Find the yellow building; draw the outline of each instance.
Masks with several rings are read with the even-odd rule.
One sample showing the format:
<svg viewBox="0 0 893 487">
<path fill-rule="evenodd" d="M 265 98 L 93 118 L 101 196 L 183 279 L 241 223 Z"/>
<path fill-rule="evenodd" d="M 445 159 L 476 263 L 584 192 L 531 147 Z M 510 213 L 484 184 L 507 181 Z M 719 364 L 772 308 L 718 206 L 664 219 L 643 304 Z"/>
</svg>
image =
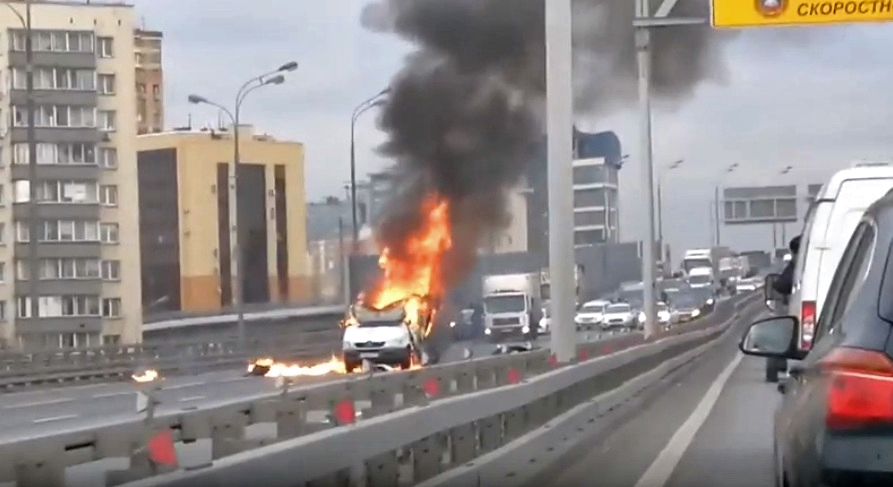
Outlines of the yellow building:
<svg viewBox="0 0 893 487">
<path fill-rule="evenodd" d="M 29 141 L 27 103 L 26 2 L 3 0 L 0 10 L 0 151 L 7 162 L 0 176 L 0 344 L 30 349 L 72 347 L 141 341 L 141 320 L 137 192 L 134 34 L 135 16 L 132 6 L 81 1 L 57 2 L 31 2 L 32 31 L 33 99 L 36 106 L 34 140 Z M 31 212 L 30 187 L 32 180 L 38 184 L 37 214 Z M 33 270 L 40 274 L 35 287 L 31 286 Z M 38 296 L 35 318 L 32 296 Z M 34 174 L 28 165 L 36 161 Z"/>
<path fill-rule="evenodd" d="M 140 232 L 144 307 L 151 311 L 207 311 L 232 305 L 233 253 L 231 249 L 228 179 L 233 153 L 233 140 L 230 131 L 177 131 L 142 135 L 137 138 L 140 194 Z M 278 141 L 269 136 L 254 134 L 251 126 L 240 126 L 239 210 L 238 225 L 245 243 L 243 283 L 245 303 L 284 302 L 302 300 L 310 294 L 306 238 L 306 210 L 303 145 L 295 142 Z"/>
</svg>

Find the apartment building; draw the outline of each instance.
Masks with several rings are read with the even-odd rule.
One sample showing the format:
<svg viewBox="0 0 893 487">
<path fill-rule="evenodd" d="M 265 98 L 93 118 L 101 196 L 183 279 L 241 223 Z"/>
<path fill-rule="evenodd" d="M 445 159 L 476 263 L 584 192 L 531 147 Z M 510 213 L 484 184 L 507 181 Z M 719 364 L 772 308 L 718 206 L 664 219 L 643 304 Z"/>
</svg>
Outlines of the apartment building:
<svg viewBox="0 0 893 487">
<path fill-rule="evenodd" d="M 137 132 L 141 134 L 162 132 L 164 127 L 164 119 L 162 49 L 163 34 L 159 31 L 136 29 L 134 33 L 134 58 L 136 70 Z"/>
<path fill-rule="evenodd" d="M 234 255 L 231 247 L 229 181 L 234 142 L 231 130 L 223 131 L 178 131 L 138 136 L 139 232 L 142 261 L 142 301 L 145 311 L 213 311 L 233 304 Z M 245 304 L 305 300 L 310 294 L 306 226 L 306 200 L 304 182 L 304 149 L 302 144 L 277 140 L 267 135 L 255 134 L 251 126 L 239 126 L 241 162 L 239 169 L 238 227 L 244 243 L 242 283 Z"/>
<path fill-rule="evenodd" d="M 0 183 L 0 337 L 6 346 L 37 349 L 140 342 L 141 326 L 137 188 L 135 152 L 136 128 L 135 123 L 134 13 L 132 7 L 84 2 L 31 2 L 36 144 L 29 146 L 27 109 L 25 3 L 6 0 L 0 20 L 0 53 L 7 54 L 0 63 L 0 124 L 0 155 Z M 30 282 L 37 278 L 38 316 L 32 316 Z M 31 184 L 37 184 L 37 207 L 29 202 Z M 37 259 L 38 276 L 31 276 L 31 258 Z M 29 163 L 32 155 L 36 161 L 33 173 Z M 32 222 L 39 233 L 31 236 Z"/>
</svg>

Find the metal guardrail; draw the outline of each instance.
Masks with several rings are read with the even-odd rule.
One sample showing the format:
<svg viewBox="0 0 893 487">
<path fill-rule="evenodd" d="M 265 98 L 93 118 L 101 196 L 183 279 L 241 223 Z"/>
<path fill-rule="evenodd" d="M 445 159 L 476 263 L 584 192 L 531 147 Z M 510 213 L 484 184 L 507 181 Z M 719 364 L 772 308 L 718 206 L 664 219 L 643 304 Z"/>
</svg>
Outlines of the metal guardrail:
<svg viewBox="0 0 893 487">
<path fill-rule="evenodd" d="M 276 335 L 248 341 L 245 350 L 241 350 L 236 339 L 212 342 L 200 341 L 181 341 L 170 343 L 157 343 L 118 347 L 114 346 L 31 353 L 0 352 L 0 391 L 46 385 L 64 384 L 72 382 L 130 380 L 130 375 L 141 369 L 153 369 L 162 374 L 197 373 L 228 367 L 245 366 L 251 358 L 271 356 L 281 360 L 320 359 L 330 356 L 340 348 L 341 330 L 334 328 L 323 331 L 298 331 L 285 335 Z"/>
<path fill-rule="evenodd" d="M 14 481 L 19 485 L 63 485 L 65 467 L 111 458 L 130 458 L 129 469 L 107 473 L 111 486 L 169 473 L 144 485 L 191 485 L 197 480 L 207 485 L 243 485 L 263 479 L 266 487 L 303 485 L 307 481 L 344 476 L 344 466 L 366 464 L 367 486 L 393 486 L 398 456 L 409 453 L 420 476 L 417 481 L 442 470 L 442 454 L 448 449 L 451 465 L 459 465 L 510 440 L 572 406 L 716 337 L 750 300 L 747 296 L 721 303 L 710 318 L 676 328 L 651 340 L 635 334 L 579 345 L 576 365 L 557 366 L 546 350 L 481 358 L 401 372 L 354 376 L 299 388 L 283 387 L 282 392 L 220 402 L 198 410 L 157 414 L 150 418 L 82 426 L 48 436 L 0 443 L 0 483 Z M 203 472 L 178 472 L 152 461 L 145 444 L 158 431 L 170 431 L 177 442 L 189 443 L 210 438 L 214 465 Z M 246 428 L 258 424 L 275 424 L 276 433 L 269 438 L 253 439 L 246 436 Z M 328 423 L 310 419 L 319 411 L 329 417 Z"/>
</svg>

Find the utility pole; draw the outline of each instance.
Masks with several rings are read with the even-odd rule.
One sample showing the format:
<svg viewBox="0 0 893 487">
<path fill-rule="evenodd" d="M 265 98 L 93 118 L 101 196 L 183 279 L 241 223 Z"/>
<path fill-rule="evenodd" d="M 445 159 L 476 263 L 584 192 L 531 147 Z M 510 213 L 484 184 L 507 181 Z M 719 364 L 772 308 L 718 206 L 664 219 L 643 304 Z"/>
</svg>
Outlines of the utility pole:
<svg viewBox="0 0 893 487">
<path fill-rule="evenodd" d="M 706 23 L 707 19 L 689 18 L 667 18 L 678 0 L 664 0 L 652 16 L 650 0 L 635 0 L 635 18 L 633 22 L 635 30 L 635 43 L 638 71 L 638 83 L 640 111 L 640 157 L 644 167 L 644 186 L 646 190 L 646 214 L 647 228 L 646 237 L 643 243 L 643 257 L 642 268 L 644 291 L 645 337 L 651 337 L 657 333 L 655 291 L 655 269 L 656 265 L 655 244 L 655 214 L 654 175 L 652 142 L 651 89 L 651 28 L 699 24 Z"/>
<path fill-rule="evenodd" d="M 576 330 L 574 321 L 575 299 L 574 269 L 575 263 L 573 217 L 573 103 L 572 62 L 572 13 L 571 0 L 544 0 L 545 4 L 546 71 L 547 85 L 547 144 L 548 228 L 551 319 L 554 327 L 551 334 L 551 348 L 557 361 L 561 363 L 571 362 L 576 356 Z"/>
<path fill-rule="evenodd" d="M 25 0 L 25 27 L 26 89 L 27 129 L 26 135 L 28 150 L 29 207 L 29 237 L 28 241 L 29 255 L 29 276 L 30 316 L 35 322 L 40 318 L 39 257 L 39 241 L 41 234 L 42 223 L 39 217 L 39 189 L 36 130 L 36 108 L 34 92 L 34 67 L 32 12 L 32 0 Z"/>
</svg>

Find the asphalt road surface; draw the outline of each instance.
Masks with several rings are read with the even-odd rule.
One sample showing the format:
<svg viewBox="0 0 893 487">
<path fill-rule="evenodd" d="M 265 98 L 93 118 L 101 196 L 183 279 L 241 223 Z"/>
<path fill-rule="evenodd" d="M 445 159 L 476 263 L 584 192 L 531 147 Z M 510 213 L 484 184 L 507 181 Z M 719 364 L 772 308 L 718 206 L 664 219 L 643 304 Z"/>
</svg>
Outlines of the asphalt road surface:
<svg viewBox="0 0 893 487">
<path fill-rule="evenodd" d="M 603 437 L 589 439 L 590 443 L 580 447 L 581 453 L 564 467 L 551 485 L 570 486 L 597 484 L 602 487 L 773 487 L 772 435 L 773 415 L 781 399 L 775 385 L 764 382 L 765 359 L 745 357 L 738 352 L 736 343 L 740 335 L 734 332 L 715 349 L 694 363 L 686 373 L 680 375 L 629 420 Z"/>
<path fill-rule="evenodd" d="M 43 433 L 53 433 L 66 428 L 79 428 L 86 424 L 112 421 L 136 416 L 136 393 L 140 386 L 130 383 L 111 383 L 29 391 L 0 395 L 0 442 L 14 438 L 38 436 Z M 160 413 L 178 410 L 200 408 L 204 405 L 224 400 L 257 395 L 276 391 L 274 379 L 244 376 L 245 370 L 241 369 L 165 379 L 162 388 L 156 395 L 161 404 L 156 410 Z M 488 343 L 460 342 L 452 345 L 442 358 L 445 363 L 463 360 L 465 348 L 470 349 L 475 357 L 491 355 L 496 345 Z M 332 375 L 321 377 L 301 377 L 296 386 L 336 379 L 341 376 Z M 602 338 L 594 331 L 587 334 L 590 341 Z M 545 336 L 538 340 L 539 346 L 547 345 L 549 337 Z M 587 337 L 581 334 L 581 340 Z"/>
</svg>

